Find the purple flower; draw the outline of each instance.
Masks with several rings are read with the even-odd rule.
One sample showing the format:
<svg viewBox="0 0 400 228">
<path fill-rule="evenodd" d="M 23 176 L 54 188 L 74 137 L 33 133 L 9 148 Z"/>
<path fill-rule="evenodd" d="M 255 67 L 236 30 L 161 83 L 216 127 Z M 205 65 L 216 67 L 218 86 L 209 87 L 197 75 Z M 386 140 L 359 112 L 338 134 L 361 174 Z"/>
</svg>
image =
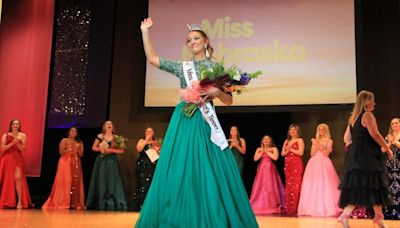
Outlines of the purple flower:
<svg viewBox="0 0 400 228">
<path fill-rule="evenodd" d="M 240 81 L 242 85 L 246 85 L 250 82 L 251 78 L 246 74 L 248 73 L 242 73 L 241 76 Z"/>
</svg>

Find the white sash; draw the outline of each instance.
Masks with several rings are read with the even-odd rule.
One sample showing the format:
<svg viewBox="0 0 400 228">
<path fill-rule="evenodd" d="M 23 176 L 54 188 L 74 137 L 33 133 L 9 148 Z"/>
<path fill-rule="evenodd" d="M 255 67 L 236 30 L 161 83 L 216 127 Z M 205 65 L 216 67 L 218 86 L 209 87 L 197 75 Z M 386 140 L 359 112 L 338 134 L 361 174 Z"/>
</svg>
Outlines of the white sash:
<svg viewBox="0 0 400 228">
<path fill-rule="evenodd" d="M 225 136 L 214 109 L 209 101 L 200 107 L 199 108 L 201 112 L 203 117 L 207 122 L 209 125 L 211 129 L 211 134 L 210 138 L 212 142 L 218 146 L 223 150 L 228 147 L 228 143 Z M 184 61 L 183 64 L 183 71 L 187 86 L 191 88 L 194 81 L 197 81 L 198 79 L 195 69 L 194 64 L 192 61 Z"/>
</svg>

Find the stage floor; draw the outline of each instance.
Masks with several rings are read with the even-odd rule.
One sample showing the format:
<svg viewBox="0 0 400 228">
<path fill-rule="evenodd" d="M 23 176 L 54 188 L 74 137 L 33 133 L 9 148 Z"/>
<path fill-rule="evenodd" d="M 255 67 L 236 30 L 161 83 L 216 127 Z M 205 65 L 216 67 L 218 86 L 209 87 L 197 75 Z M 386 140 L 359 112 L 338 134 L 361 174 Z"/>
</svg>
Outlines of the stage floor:
<svg viewBox="0 0 400 228">
<path fill-rule="evenodd" d="M 0 228 L 19 227 L 23 227 L 44 228 L 49 227 L 60 228 L 64 227 L 73 228 L 115 227 L 128 227 L 132 228 L 140 213 L 130 212 L 117 212 L 95 211 L 56 210 L 42 210 L 38 209 L 16 210 L 9 209 L 7 210 L 0 210 Z M 295 218 L 266 216 L 258 216 L 257 219 L 260 227 L 265 228 L 338 228 L 343 227 L 337 223 L 335 218 L 317 218 L 303 217 Z M 350 219 L 350 228 L 359 228 L 374 227 L 371 219 Z M 384 222 L 391 228 L 400 228 L 400 221 L 392 221 L 388 220 Z"/>
</svg>

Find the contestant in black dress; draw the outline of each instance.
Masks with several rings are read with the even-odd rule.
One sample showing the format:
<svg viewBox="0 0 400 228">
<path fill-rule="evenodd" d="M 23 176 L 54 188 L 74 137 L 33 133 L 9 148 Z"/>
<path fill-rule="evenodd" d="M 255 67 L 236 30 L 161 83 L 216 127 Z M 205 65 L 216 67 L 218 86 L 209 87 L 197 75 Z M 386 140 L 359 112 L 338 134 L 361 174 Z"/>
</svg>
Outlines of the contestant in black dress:
<svg viewBox="0 0 400 228">
<path fill-rule="evenodd" d="M 391 195 L 393 201 L 393 205 L 385 207 L 384 210 L 385 219 L 400 220 L 400 159 L 400 118 L 393 118 L 391 121 L 390 126 L 386 140 L 388 145 L 392 150 L 394 154 L 393 159 L 387 161 L 386 164 L 387 169 L 389 178 L 389 191 Z"/>
<path fill-rule="evenodd" d="M 348 218 L 356 206 L 373 206 L 375 214 L 373 222 L 380 227 L 386 227 L 383 221 L 382 205 L 387 205 L 391 203 L 388 190 L 388 179 L 385 164 L 385 158 L 382 151 L 387 152 L 390 159 L 393 155 L 393 153 L 384 140 L 378 129 L 376 120 L 372 112 L 375 106 L 374 94 L 364 90 L 359 93 L 348 123 L 344 138 L 348 148 L 346 155 L 340 186 L 341 193 L 339 202 L 339 206 L 344 209 L 343 213 L 339 216 L 338 221 L 342 223 L 344 227 L 348 227 Z"/>
<path fill-rule="evenodd" d="M 133 209 L 136 211 L 140 211 L 145 199 L 151 183 L 156 166 L 157 160 L 152 161 L 153 157 L 151 159 L 145 151 L 152 150 L 159 154 L 160 149 L 160 145 L 154 137 L 155 134 L 153 129 L 149 126 L 145 131 L 145 135 L 144 139 L 140 139 L 137 144 L 136 149 L 140 154 L 137 162 L 136 171 L 137 180 L 136 187 L 136 191 L 133 197 Z"/>
</svg>

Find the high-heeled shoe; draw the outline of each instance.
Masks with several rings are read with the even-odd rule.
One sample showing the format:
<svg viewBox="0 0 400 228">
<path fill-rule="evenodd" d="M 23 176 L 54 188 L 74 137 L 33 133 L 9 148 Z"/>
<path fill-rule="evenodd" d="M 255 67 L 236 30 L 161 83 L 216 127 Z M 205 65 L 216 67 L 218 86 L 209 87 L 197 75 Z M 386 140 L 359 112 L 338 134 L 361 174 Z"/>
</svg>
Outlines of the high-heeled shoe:
<svg viewBox="0 0 400 228">
<path fill-rule="evenodd" d="M 387 227 L 383 220 L 383 214 L 378 214 L 380 215 L 375 215 L 373 219 L 374 226 L 375 228 L 375 224 L 378 225 L 379 228 L 387 228 Z"/>
<path fill-rule="evenodd" d="M 348 220 L 350 217 L 350 215 L 346 215 L 342 213 L 337 219 L 338 222 L 342 224 L 344 228 L 349 228 Z"/>
</svg>

